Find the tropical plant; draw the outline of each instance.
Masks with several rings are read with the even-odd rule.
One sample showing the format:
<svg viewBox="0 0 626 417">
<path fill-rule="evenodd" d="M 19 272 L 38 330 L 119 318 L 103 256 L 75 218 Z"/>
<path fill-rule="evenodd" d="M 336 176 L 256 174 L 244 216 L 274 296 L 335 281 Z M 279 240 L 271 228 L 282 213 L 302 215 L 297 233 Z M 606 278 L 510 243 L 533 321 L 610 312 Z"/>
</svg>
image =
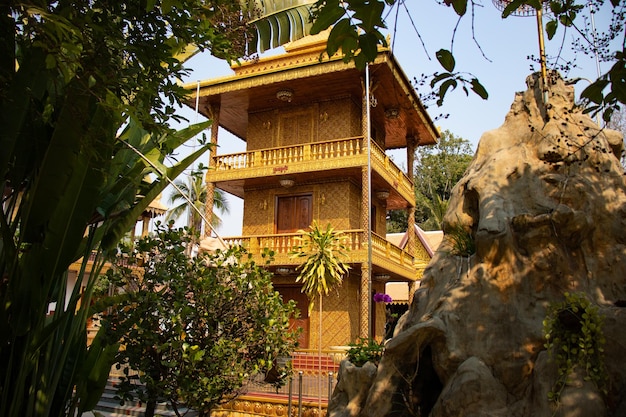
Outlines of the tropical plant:
<svg viewBox="0 0 626 417">
<path fill-rule="evenodd" d="M 201 231 L 203 220 L 199 213 L 205 213 L 205 205 L 207 193 L 203 177 L 203 170 L 193 172 L 185 178 L 187 180 L 176 180 L 174 183 L 175 187 L 174 191 L 170 194 L 169 201 L 170 204 L 178 204 L 167 211 L 166 220 L 172 219 L 176 220 L 186 213 L 188 214 L 188 226 L 197 231 Z M 214 195 L 214 200 L 213 207 L 223 214 L 227 214 L 230 210 L 224 192 L 216 188 Z M 221 219 L 213 209 L 213 216 L 211 220 L 212 227 L 221 225 Z M 190 208 L 192 204 L 196 209 Z"/>
<path fill-rule="evenodd" d="M 349 348 L 347 352 L 347 358 L 354 366 L 360 367 L 364 365 L 365 363 L 370 362 L 377 366 L 382 358 L 385 349 L 384 345 L 371 338 L 364 338 L 360 337 L 355 343 L 348 343 Z"/>
<path fill-rule="evenodd" d="M 328 223 L 325 230 L 321 229 L 315 220 L 307 232 L 299 231 L 302 235 L 296 238 L 300 244 L 294 246 L 291 252 L 292 258 L 307 258 L 297 268 L 299 274 L 295 281 L 302 283 L 302 292 L 306 294 L 311 301 L 317 298 L 321 308 L 322 296 L 327 295 L 333 289 L 341 285 L 344 274 L 348 273 L 350 266 L 343 261 L 347 258 L 347 248 L 343 242 L 343 234 L 337 231 Z M 313 301 L 309 306 L 309 312 L 313 310 Z"/>
<path fill-rule="evenodd" d="M 94 407 L 104 386 L 115 345 L 106 347 L 100 336 L 87 348 L 86 325 L 95 278 L 104 264 L 102 253 L 113 247 L 134 224 L 141 213 L 167 186 L 166 177 L 174 178 L 210 147 L 203 142 L 197 152 L 168 168 L 165 160 L 177 147 L 209 126 L 205 122 L 176 133 L 165 126 L 183 90 L 173 79 L 185 73 L 181 60 L 175 57 L 189 42 L 227 56 L 232 35 L 238 37 L 241 24 L 239 5 L 228 2 L 208 9 L 202 1 L 182 0 L 163 5 L 149 2 L 142 7 L 133 2 L 97 0 L 88 2 L 4 2 L 0 7 L 0 25 L 3 35 L 0 44 L 0 148 L 0 174 L 2 178 L 2 213 L 0 217 L 0 355 L 4 360 L 0 372 L 0 416 L 49 416 L 74 415 Z M 66 297 L 69 266 L 75 261 L 79 263 L 78 284 Z M 56 305 L 54 315 L 47 314 L 51 305 Z"/>
<path fill-rule="evenodd" d="M 294 41 L 308 35 L 312 24 L 312 9 L 317 0 L 276 0 L 272 1 L 252 0 L 247 0 L 247 9 L 250 17 L 249 22 L 254 28 L 248 43 L 250 53 L 261 52 L 280 46 L 290 41 Z"/>
<path fill-rule="evenodd" d="M 348 273 L 350 266 L 343 261 L 347 258 L 347 248 L 343 242 L 343 234 L 337 231 L 328 223 L 325 230 L 321 229 L 315 220 L 307 232 L 300 230 L 301 235 L 296 239 L 301 243 L 294 246 L 291 252 L 291 256 L 296 259 L 305 258 L 303 263 L 295 269 L 300 272 L 295 281 L 302 283 L 302 292 L 306 294 L 310 301 L 309 306 L 309 315 L 312 311 L 314 298 L 318 299 L 319 313 L 318 353 L 321 358 L 322 342 L 322 314 L 323 310 L 322 301 L 324 295 L 328 295 L 330 291 L 340 286 L 343 280 L 344 275 Z M 319 365 L 320 369 L 318 383 L 320 396 L 319 401 L 321 405 L 321 359 Z"/>
<path fill-rule="evenodd" d="M 474 238 L 471 232 L 457 219 L 457 222 L 448 225 L 444 225 L 444 235 L 446 238 L 444 246 L 453 256 L 469 257 L 476 252 L 476 248 Z"/>
<path fill-rule="evenodd" d="M 426 230 L 439 230 L 443 229 L 443 220 L 449 205 L 449 200 L 442 200 L 442 198 L 439 194 L 435 194 L 432 199 L 425 199 L 423 202 L 425 206 L 428 210 L 430 214 L 429 218 L 422 224 L 422 228 Z"/>
<path fill-rule="evenodd" d="M 181 403 L 208 416 L 212 408 L 238 394 L 244 382 L 275 367 L 280 368 L 277 358 L 290 356 L 297 339 L 297 334 L 289 330 L 289 317 L 295 313 L 295 302 L 284 303 L 279 293 L 273 289 L 270 272 L 262 265 L 257 265 L 242 247 L 236 247 L 213 254 L 202 253 L 196 257 L 188 256 L 186 249 L 195 239 L 189 229 L 174 229 L 158 224 L 155 235 L 142 238 L 128 251 L 121 249 L 107 273 L 107 278 L 119 288 L 117 295 L 105 301 L 109 308 L 101 321 L 111 342 L 120 343 L 125 347 L 117 354 L 118 367 L 123 367 L 125 374 L 118 389 L 122 398 L 130 398 L 134 395 L 146 403 L 146 417 L 152 417 L 157 401 L 168 401 L 176 410 Z M 265 259 L 270 263 L 271 253 Z"/>
</svg>

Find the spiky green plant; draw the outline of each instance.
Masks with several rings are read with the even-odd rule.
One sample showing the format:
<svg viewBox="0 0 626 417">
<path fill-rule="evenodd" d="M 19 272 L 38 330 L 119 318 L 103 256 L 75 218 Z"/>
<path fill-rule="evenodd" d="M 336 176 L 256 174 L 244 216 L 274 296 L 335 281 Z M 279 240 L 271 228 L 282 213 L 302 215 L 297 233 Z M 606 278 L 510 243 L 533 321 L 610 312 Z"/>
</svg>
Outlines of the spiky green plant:
<svg viewBox="0 0 626 417">
<path fill-rule="evenodd" d="M 308 232 L 303 232 L 302 236 L 296 239 L 301 243 L 292 249 L 292 258 L 305 258 L 304 262 L 297 267 L 299 274 L 295 281 L 303 284 L 302 290 L 312 302 L 317 296 L 321 304 L 321 297 L 328 294 L 333 289 L 341 285 L 344 276 L 351 268 L 344 261 L 347 257 L 347 248 L 343 243 L 343 234 L 336 231 L 329 223 L 324 230 L 314 221 Z M 313 303 L 309 303 L 309 314 L 312 310 Z"/>
</svg>

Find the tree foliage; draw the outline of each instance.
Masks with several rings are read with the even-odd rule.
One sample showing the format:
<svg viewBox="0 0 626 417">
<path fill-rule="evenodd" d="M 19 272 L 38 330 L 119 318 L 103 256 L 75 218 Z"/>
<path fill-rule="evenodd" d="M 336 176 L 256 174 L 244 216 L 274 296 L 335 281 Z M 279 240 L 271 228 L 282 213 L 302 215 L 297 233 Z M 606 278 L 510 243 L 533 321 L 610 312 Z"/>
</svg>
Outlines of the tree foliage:
<svg viewBox="0 0 626 417">
<path fill-rule="evenodd" d="M 416 151 L 414 177 L 416 200 L 415 218 L 417 223 L 426 230 L 435 230 L 440 229 L 452 188 L 461 179 L 473 157 L 473 152 L 468 141 L 446 130 L 441 135 L 439 142 L 431 147 L 418 147 Z"/>
<path fill-rule="evenodd" d="M 205 213 L 205 207 L 207 192 L 203 175 L 204 170 L 200 169 L 191 173 L 185 180 L 176 180 L 174 184 L 177 188 L 170 194 L 169 203 L 176 205 L 167 211 L 166 220 L 177 219 L 187 212 L 188 216 L 188 226 L 197 231 L 201 231 L 203 219 L 198 212 Z M 229 212 L 229 206 L 223 191 L 215 188 L 213 208 L 225 215 Z M 213 216 L 210 223 L 214 226 L 219 226 L 221 223 L 221 219 L 214 210 L 212 210 Z M 190 206 L 194 205 L 195 209 Z"/>
<path fill-rule="evenodd" d="M 245 43 L 245 15 L 239 2 L 187 0 L 142 2 L 109 0 L 44 2 L 12 0 L 0 4 L 0 168 L 2 183 L 2 212 L 0 216 L 0 357 L 4 358 L 0 373 L 0 416 L 59 416 L 87 410 L 95 404 L 106 381 L 111 349 L 99 340 L 87 348 L 86 327 L 90 297 L 106 249 L 113 248 L 147 206 L 168 185 L 164 177 L 174 178 L 209 148 L 205 141 L 195 153 L 170 167 L 164 165 L 176 148 L 209 126 L 209 122 L 176 132 L 166 127 L 183 92 L 176 79 L 184 74 L 183 60 L 185 47 L 192 43 L 199 50 L 209 49 L 216 55 L 236 60 Z M 90 277 L 66 296 L 68 269 L 75 260 L 80 266 L 78 277 Z M 50 303 L 57 303 L 54 315 L 47 315 Z"/>
<path fill-rule="evenodd" d="M 196 257 L 188 257 L 186 248 L 193 241 L 188 229 L 172 229 L 160 225 L 155 236 L 140 239 L 132 250 L 121 250 L 106 277 L 119 288 L 119 294 L 108 302 L 113 306 L 103 318 L 108 337 L 124 346 L 117 355 L 118 364 L 126 371 L 120 389 L 126 398 L 135 394 L 149 406 L 158 401 L 169 401 L 175 408 L 181 403 L 206 415 L 216 405 L 237 395 L 243 384 L 254 375 L 263 374 L 276 365 L 278 357 L 288 357 L 295 346 L 296 334 L 289 330 L 289 319 L 296 307 L 293 301 L 284 304 L 278 292 L 273 289 L 270 272 L 254 262 L 244 249 L 238 247 L 213 254 L 202 253 Z M 145 415 L 152 415 L 154 410 L 150 407 Z"/>
<path fill-rule="evenodd" d="M 533 9 L 548 8 L 545 30 L 550 40 L 562 31 L 575 31 L 573 45 L 577 49 L 587 51 L 591 50 L 602 59 L 613 63 L 611 69 L 600 77 L 583 91 L 582 96 L 589 106 L 587 111 L 594 112 L 601 111 L 605 121 L 609 120 L 614 109 L 626 103 L 626 53 L 623 42 L 613 42 L 623 36 L 625 13 L 625 3 L 619 0 L 594 0 L 590 2 L 581 0 L 543 2 L 538 0 L 504 0 L 503 18 L 509 17 L 521 8 Z M 405 2 L 396 0 L 317 0 L 313 14 L 316 19 L 311 30 L 312 34 L 331 28 L 327 50 L 329 56 L 341 49 L 346 60 L 353 60 L 359 69 L 375 59 L 377 46 L 388 46 L 382 31 L 388 27 L 384 17 L 394 7 L 406 9 Z M 458 71 L 453 49 L 456 29 L 453 34 L 450 49 L 440 48 L 436 53 L 436 58 L 444 71 L 434 73 L 430 84 L 438 96 L 437 104 L 441 105 L 447 93 L 459 87 L 467 94 L 471 91 L 486 100 L 488 93 L 477 78 L 469 73 Z M 602 36 L 596 37 L 583 13 L 590 3 L 595 10 L 610 8 L 613 16 Z M 443 0 L 442 5 L 446 6 L 461 19 L 468 18 L 473 20 L 475 7 L 482 5 L 474 0 Z"/>
</svg>

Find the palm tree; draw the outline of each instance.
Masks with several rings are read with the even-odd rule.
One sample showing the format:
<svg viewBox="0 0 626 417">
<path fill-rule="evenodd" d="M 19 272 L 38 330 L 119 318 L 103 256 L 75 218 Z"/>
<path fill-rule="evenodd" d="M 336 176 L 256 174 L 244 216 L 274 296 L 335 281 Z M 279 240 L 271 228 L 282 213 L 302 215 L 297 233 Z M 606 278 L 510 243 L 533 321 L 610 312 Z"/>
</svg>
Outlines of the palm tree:
<svg viewBox="0 0 626 417">
<path fill-rule="evenodd" d="M 436 193 L 434 193 L 433 199 L 427 199 L 425 202 L 426 207 L 427 207 L 431 214 L 431 216 L 423 225 L 426 230 L 442 230 L 443 226 L 443 220 L 449 204 L 449 199 L 442 199 L 440 195 Z"/>
<path fill-rule="evenodd" d="M 347 258 L 347 248 L 342 242 L 343 233 L 335 231 L 328 223 L 325 230 L 321 230 L 318 224 L 314 221 L 307 232 L 302 231 L 302 236 L 297 238 L 302 243 L 293 249 L 291 253 L 293 258 L 307 258 L 296 269 L 300 271 L 296 281 L 303 284 L 302 290 L 310 300 L 309 307 L 309 314 L 312 312 L 314 298 L 318 298 L 319 312 L 319 344 L 318 348 L 319 362 L 319 411 L 321 415 L 321 393 L 322 389 L 321 370 L 322 328 L 322 303 L 323 295 L 327 295 L 332 290 L 340 286 L 342 282 L 344 274 L 348 273 L 350 266 L 340 258 Z"/>
<path fill-rule="evenodd" d="M 207 190 L 203 180 L 203 176 L 201 172 L 196 172 L 188 176 L 186 180 L 177 180 L 173 183 L 177 186 L 170 196 L 169 204 L 178 204 L 170 209 L 166 216 L 166 220 L 175 219 L 179 219 L 186 211 L 188 214 L 188 220 L 187 225 L 197 231 L 201 230 L 203 220 L 199 213 L 205 213 L 205 205 L 207 194 Z M 220 190 L 216 189 L 214 195 L 214 202 L 213 207 L 222 214 L 229 214 L 229 206 L 224 193 Z M 221 219 L 213 210 L 213 215 L 211 221 L 211 226 L 219 226 L 221 223 Z M 190 203 L 191 202 L 196 209 L 191 208 Z"/>
</svg>

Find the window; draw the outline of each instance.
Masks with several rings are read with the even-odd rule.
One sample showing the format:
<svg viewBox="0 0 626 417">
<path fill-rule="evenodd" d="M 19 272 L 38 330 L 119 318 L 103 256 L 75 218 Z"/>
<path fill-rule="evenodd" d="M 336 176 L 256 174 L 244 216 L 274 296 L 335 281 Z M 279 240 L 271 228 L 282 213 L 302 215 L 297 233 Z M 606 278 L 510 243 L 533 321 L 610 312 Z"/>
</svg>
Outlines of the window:
<svg viewBox="0 0 626 417">
<path fill-rule="evenodd" d="M 312 224 L 312 205 L 313 199 L 311 194 L 303 194 L 305 195 L 285 196 L 281 196 L 277 198 L 275 223 L 276 227 L 276 233 L 292 233 L 301 230 L 305 230 Z"/>
</svg>

